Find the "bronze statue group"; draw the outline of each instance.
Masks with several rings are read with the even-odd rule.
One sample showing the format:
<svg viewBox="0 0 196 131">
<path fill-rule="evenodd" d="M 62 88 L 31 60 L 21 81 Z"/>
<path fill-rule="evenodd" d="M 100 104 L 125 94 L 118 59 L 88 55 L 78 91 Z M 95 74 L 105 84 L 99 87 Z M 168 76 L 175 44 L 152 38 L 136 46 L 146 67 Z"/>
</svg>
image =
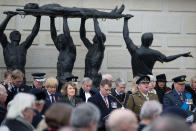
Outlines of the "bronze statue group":
<svg viewBox="0 0 196 131">
<path fill-rule="evenodd" d="M 175 92 L 168 91 L 172 93 L 166 95 L 165 100 L 163 97 L 162 89 L 156 89 L 158 94 L 149 94 L 147 87 L 151 80 L 149 75 L 152 75 L 152 70 L 156 61 L 162 62 L 169 62 L 180 57 L 192 57 L 191 52 L 169 56 L 166 56 L 157 50 L 151 49 L 150 47 L 153 41 L 153 34 L 149 32 L 143 34 L 141 39 L 142 43 L 140 47 L 137 47 L 133 42 L 129 36 L 128 21 L 134 16 L 130 14 L 123 15 L 122 13 L 125 7 L 123 4 L 119 9 L 117 7 L 110 12 L 106 12 L 88 8 L 66 7 L 56 4 L 51 4 L 40 6 L 34 3 L 29 3 L 24 6 L 24 9 L 18 9 L 15 11 L 10 11 L 4 12 L 7 16 L 0 26 L 0 42 L 3 48 L 4 61 L 8 70 L 12 71 L 17 70 L 10 76 L 15 78 L 20 77 L 25 77 L 21 75 L 25 73 L 26 55 L 28 50 L 32 44 L 39 31 L 41 16 L 45 15 L 50 17 L 50 29 L 51 37 L 56 48 L 59 52 L 57 64 L 57 82 L 54 78 L 50 78 L 47 82 L 46 89 L 49 95 L 48 97 L 49 105 L 56 102 L 60 99 L 61 95 L 55 94 L 57 88 L 65 90 L 69 90 L 69 88 L 76 93 L 77 89 L 73 83 L 69 82 L 69 80 L 77 77 L 72 74 L 72 72 L 76 58 L 76 47 L 71 36 L 68 24 L 67 19 L 72 18 L 81 18 L 80 31 L 80 37 L 84 45 L 88 50 L 85 59 L 85 63 L 84 78 L 89 78 L 84 80 L 85 87 L 80 90 L 80 94 L 83 92 L 84 97 L 88 96 L 89 100 L 88 101 L 95 104 L 101 110 L 101 122 L 103 123 L 113 109 L 121 107 L 130 109 L 135 112 L 138 119 L 141 108 L 145 101 L 152 100 L 158 100 L 159 94 L 161 98 L 160 102 L 168 106 L 174 106 L 172 102 L 176 94 L 180 95 L 184 95 L 185 98 L 180 98 L 179 107 L 182 105 L 184 110 L 191 111 L 189 104 L 193 104 L 192 102 L 183 102 L 187 100 L 192 100 L 192 97 L 186 98 L 191 94 L 187 94 L 179 89 L 181 84 L 185 86 L 185 76 L 180 76 L 173 79 Z M 101 30 L 97 18 L 115 19 L 124 18 L 123 35 L 126 46 L 131 56 L 131 61 L 133 76 L 136 80 L 138 91 L 134 94 L 129 93 L 125 94 L 124 91 L 118 91 L 117 88 L 124 85 L 123 80 L 119 78 L 116 83 L 116 88 L 112 90 L 112 96 L 110 96 L 111 85 L 111 81 L 103 78 L 99 71 L 101 67 L 104 56 L 106 36 Z M 9 21 L 9 20 L 16 15 L 32 15 L 36 17 L 36 21 L 31 33 L 25 40 L 24 42 L 20 43 L 21 35 L 19 31 L 12 31 L 10 34 L 10 42 L 4 32 Z M 86 30 L 85 25 L 87 20 L 93 18 L 95 35 L 92 42 L 86 37 Z M 63 17 L 63 34 L 57 34 L 55 23 L 55 17 Z M 75 96 L 75 100 L 70 102 L 71 105 L 76 105 L 78 100 Z M 69 97 L 65 97 L 59 101 L 69 101 Z M 161 77 L 165 77 L 159 82 L 166 82 L 166 78 L 163 74 Z M 43 74 L 39 74 L 34 75 L 39 78 L 43 76 Z M 97 91 L 96 94 L 91 92 L 89 96 L 89 91 Z M 104 130 L 104 125 L 98 130 Z M 87 89 L 88 85 L 93 88 Z M 15 94 L 19 91 L 13 90 Z M 121 88 L 125 90 L 125 85 Z M 65 91 L 65 96 L 69 93 Z M 25 90 L 24 88 L 20 88 L 20 90 Z M 164 93 L 166 93 L 166 89 L 163 90 Z M 12 86 L 10 90 L 6 90 L 11 92 Z M 163 86 L 166 88 L 166 84 Z M 190 113 L 190 116 L 194 113 Z M 88 90 L 86 93 L 85 90 Z"/>
</svg>

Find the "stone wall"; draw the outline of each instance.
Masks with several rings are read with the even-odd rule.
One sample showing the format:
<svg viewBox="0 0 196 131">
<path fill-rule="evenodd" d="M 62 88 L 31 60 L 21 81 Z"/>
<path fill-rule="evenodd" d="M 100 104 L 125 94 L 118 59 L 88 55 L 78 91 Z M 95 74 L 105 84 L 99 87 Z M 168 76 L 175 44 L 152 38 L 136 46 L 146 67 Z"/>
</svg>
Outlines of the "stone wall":
<svg viewBox="0 0 196 131">
<path fill-rule="evenodd" d="M 42 5 L 50 3 L 57 3 L 63 6 L 73 7 L 74 6 L 78 7 L 93 8 L 109 11 L 117 5 L 125 4 L 126 7 L 124 12 L 125 14 L 129 13 L 135 15 L 129 22 L 130 36 L 136 45 L 141 46 L 141 35 L 145 32 L 154 32 L 154 41 L 151 48 L 157 49 L 167 55 L 172 55 L 189 51 L 193 54 L 194 58 L 180 58 L 174 61 L 167 63 L 161 63 L 157 62 L 153 71 L 154 75 L 161 73 L 166 73 L 168 80 L 170 81 L 172 77 L 183 74 L 187 75 L 189 80 L 194 75 L 196 75 L 196 0 L 120 0 L 46 0 L 0 0 L 0 22 L 2 22 L 5 17 L 2 11 L 13 10 L 17 8 L 22 8 L 26 3 L 33 2 Z M 124 77 L 128 83 L 128 87 L 130 86 L 132 79 L 131 62 L 131 58 L 126 48 L 122 35 L 123 23 L 123 19 L 115 20 L 103 20 L 99 19 L 101 30 L 106 34 L 107 39 L 105 44 L 106 46 L 105 54 L 102 66 L 100 71 L 102 74 L 107 73 L 113 74 L 114 80 L 119 77 Z M 41 20 L 41 24 L 40 31 L 27 53 L 26 74 L 28 84 L 32 81 L 31 72 L 46 72 L 47 76 L 56 76 L 56 66 L 58 53 L 51 39 L 49 29 L 49 18 L 44 16 Z M 84 72 L 84 61 L 87 50 L 85 48 L 79 37 L 80 18 L 75 18 L 73 19 L 68 19 L 69 25 L 74 42 L 77 47 L 77 57 L 74 68 L 73 74 L 79 76 L 79 82 L 83 78 Z M 13 30 L 19 30 L 22 34 L 22 42 L 30 33 L 35 21 L 35 17 L 29 16 L 24 17 L 17 16 L 11 19 L 6 29 L 6 33 L 9 34 Z M 91 40 L 94 35 L 93 21 L 89 18 L 86 25 L 87 31 L 87 35 Z M 6 71 L 4 62 L 2 49 L 0 46 L 0 78 L 2 79 L 4 70 Z M 56 18 L 56 25 L 58 33 L 62 33 L 62 18 Z"/>
</svg>

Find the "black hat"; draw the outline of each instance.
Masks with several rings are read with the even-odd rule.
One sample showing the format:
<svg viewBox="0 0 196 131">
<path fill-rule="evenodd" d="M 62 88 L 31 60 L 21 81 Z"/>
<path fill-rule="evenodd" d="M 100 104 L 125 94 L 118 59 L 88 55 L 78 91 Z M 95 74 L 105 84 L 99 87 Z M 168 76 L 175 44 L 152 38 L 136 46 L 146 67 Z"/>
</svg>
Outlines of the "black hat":
<svg viewBox="0 0 196 131">
<path fill-rule="evenodd" d="M 36 98 L 36 100 L 45 100 L 46 96 L 45 92 L 42 90 L 38 88 L 34 88 L 30 90 L 29 93 L 34 95 Z"/>
<path fill-rule="evenodd" d="M 150 80 L 150 77 L 146 75 L 142 76 L 136 81 L 136 85 L 137 84 L 144 82 L 148 82 L 149 84 Z"/>
<path fill-rule="evenodd" d="M 167 82 L 166 77 L 166 75 L 164 74 L 160 74 L 156 76 L 156 81 L 159 82 Z"/>
<path fill-rule="evenodd" d="M 77 82 L 78 76 L 70 76 L 72 77 L 67 77 L 66 80 L 66 82 L 71 82 L 69 81 L 76 82 Z"/>
<path fill-rule="evenodd" d="M 32 73 L 33 78 L 39 82 L 41 82 L 45 81 L 44 75 L 45 77 L 46 73 Z"/>
<path fill-rule="evenodd" d="M 186 79 L 186 75 L 180 75 L 182 76 L 178 76 L 172 79 L 175 83 L 177 83 L 181 85 L 185 84 L 186 82 L 185 77 Z"/>
</svg>

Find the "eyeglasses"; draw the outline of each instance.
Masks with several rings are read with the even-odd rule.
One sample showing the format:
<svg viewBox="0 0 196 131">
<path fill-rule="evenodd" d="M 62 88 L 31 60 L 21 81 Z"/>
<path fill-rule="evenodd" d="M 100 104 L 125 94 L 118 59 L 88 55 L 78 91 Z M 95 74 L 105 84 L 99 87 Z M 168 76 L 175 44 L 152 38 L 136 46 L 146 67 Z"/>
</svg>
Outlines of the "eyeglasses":
<svg viewBox="0 0 196 131">
<path fill-rule="evenodd" d="M 107 92 L 111 92 L 111 89 L 107 89 L 105 88 L 103 89 Z"/>
</svg>

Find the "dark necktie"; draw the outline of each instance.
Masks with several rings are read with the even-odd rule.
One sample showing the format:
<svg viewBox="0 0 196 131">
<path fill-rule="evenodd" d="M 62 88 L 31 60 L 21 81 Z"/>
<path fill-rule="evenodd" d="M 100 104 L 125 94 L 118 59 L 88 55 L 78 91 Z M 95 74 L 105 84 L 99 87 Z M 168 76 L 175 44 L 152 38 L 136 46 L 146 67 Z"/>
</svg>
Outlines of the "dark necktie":
<svg viewBox="0 0 196 131">
<path fill-rule="evenodd" d="M 53 103 L 55 103 L 54 94 L 51 94 L 52 102 Z"/>
<path fill-rule="evenodd" d="M 183 101 L 184 101 L 183 98 L 182 93 L 180 93 L 180 100 Z"/>
</svg>

